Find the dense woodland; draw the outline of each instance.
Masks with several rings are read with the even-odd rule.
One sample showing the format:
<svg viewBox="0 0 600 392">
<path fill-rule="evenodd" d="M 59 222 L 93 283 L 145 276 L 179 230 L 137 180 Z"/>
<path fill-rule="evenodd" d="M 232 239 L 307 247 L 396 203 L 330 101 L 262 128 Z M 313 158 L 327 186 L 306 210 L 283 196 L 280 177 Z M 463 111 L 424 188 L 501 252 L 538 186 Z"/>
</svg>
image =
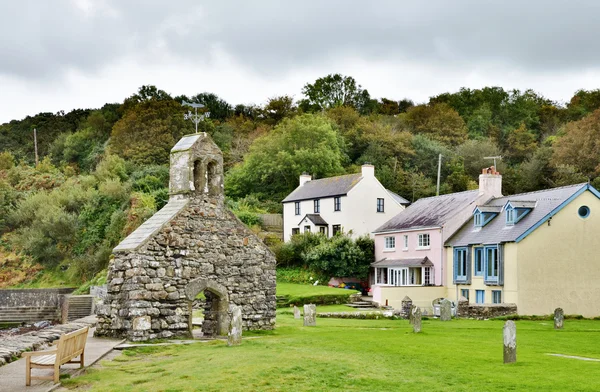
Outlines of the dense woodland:
<svg viewBox="0 0 600 392">
<path fill-rule="evenodd" d="M 198 127 L 211 135 L 224 153 L 226 175 L 225 188 L 230 208 L 249 226 L 257 222 L 255 212 L 281 212 L 280 200 L 297 186 L 299 174 L 307 172 L 318 178 L 357 172 L 366 161 L 376 166 L 376 176 L 387 188 L 410 200 L 435 194 L 438 155 L 442 153 L 441 194 L 474 189 L 480 169 L 493 163 L 486 156 L 502 156 L 497 168 L 503 175 L 503 194 L 511 194 L 588 181 L 600 186 L 600 90 L 579 90 L 565 106 L 552 101 L 531 90 L 523 91 L 491 87 L 439 94 L 421 105 L 400 96 L 375 99 L 352 78 L 338 74 L 326 76 L 304 86 L 302 100 L 296 101 L 290 96 L 269 97 L 263 105 L 232 105 L 211 92 L 190 96 L 174 96 L 153 86 L 144 86 L 120 104 L 109 103 L 99 109 L 79 109 L 66 113 L 42 113 L 0 125 L 0 285 L 13 285 L 37 275 L 42 268 L 60 271 L 70 280 L 87 281 L 107 266 L 112 247 L 168 201 L 168 152 L 181 136 L 194 132 L 194 124 L 183 119 L 188 108 L 181 105 L 182 100 L 204 104 L 211 115 Z M 39 163 L 35 165 L 33 129 L 37 130 Z M 2 275 L 12 262 L 18 264 L 18 274 Z"/>
</svg>

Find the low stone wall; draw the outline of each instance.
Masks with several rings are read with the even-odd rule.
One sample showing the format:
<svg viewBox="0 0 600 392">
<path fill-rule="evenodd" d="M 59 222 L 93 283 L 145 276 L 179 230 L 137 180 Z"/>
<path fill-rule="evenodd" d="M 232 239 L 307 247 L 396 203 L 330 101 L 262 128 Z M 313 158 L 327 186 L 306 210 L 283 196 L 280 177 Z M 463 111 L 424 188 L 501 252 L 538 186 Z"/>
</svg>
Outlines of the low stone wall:
<svg viewBox="0 0 600 392">
<path fill-rule="evenodd" d="M 470 304 L 464 297 L 459 301 L 458 308 L 458 317 L 465 318 L 487 319 L 495 317 L 505 316 L 517 314 L 517 305 L 512 303 L 488 304 Z"/>
<path fill-rule="evenodd" d="M 52 288 L 48 289 L 0 289 L 0 307 L 4 308 L 17 307 L 58 307 L 60 303 L 59 299 L 59 295 L 70 294 L 74 291 L 74 288 Z"/>
<path fill-rule="evenodd" d="M 0 366 L 20 358 L 22 352 L 27 351 L 36 351 L 45 349 L 49 343 L 59 338 L 62 334 L 67 333 L 89 326 L 95 325 L 96 319 L 92 316 L 84 319 L 81 319 L 76 322 L 58 325 L 48 328 L 20 335 L 3 337 L 0 341 Z"/>
<path fill-rule="evenodd" d="M 400 311 L 394 311 L 390 310 L 388 311 L 359 312 L 333 312 L 317 313 L 316 317 L 323 318 L 329 318 L 352 319 L 393 319 L 391 320 L 403 319 Z"/>
</svg>

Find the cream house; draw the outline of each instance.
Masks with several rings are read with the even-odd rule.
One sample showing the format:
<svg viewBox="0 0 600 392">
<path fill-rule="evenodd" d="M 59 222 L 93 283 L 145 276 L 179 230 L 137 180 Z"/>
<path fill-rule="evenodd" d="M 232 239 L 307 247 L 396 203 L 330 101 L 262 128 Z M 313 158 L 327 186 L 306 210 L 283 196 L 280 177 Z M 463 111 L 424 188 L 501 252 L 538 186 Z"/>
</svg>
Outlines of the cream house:
<svg viewBox="0 0 600 392">
<path fill-rule="evenodd" d="M 386 189 L 375 177 L 375 169 L 373 165 L 366 164 L 361 167 L 360 173 L 314 180 L 310 176 L 305 174 L 300 176 L 299 186 L 283 200 L 284 241 L 288 241 L 293 234 L 308 232 L 319 232 L 330 237 L 339 232 L 349 233 L 355 238 L 362 235 L 370 235 L 373 230 L 403 210 L 409 202 L 398 195 Z"/>
<path fill-rule="evenodd" d="M 600 316 L 600 193 L 590 185 L 586 183 L 498 198 L 475 208 L 471 219 L 447 241 L 446 257 L 449 261 L 447 271 L 447 297 L 453 300 L 463 297 L 476 304 L 496 304 L 509 303 L 516 304 L 518 313 L 527 315 L 551 314 L 555 308 L 560 307 L 568 314 L 576 314 L 591 317 Z"/>
</svg>

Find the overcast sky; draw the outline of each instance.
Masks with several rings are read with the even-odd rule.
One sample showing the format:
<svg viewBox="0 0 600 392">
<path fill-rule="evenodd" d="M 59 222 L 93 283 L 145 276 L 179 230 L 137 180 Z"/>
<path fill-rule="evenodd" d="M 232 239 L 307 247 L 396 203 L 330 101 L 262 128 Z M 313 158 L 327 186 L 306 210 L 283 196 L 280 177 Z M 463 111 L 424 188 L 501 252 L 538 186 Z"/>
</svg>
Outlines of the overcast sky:
<svg viewBox="0 0 600 392">
<path fill-rule="evenodd" d="M 0 0 L 0 123 L 42 112 L 99 107 L 107 102 L 121 102 L 143 84 L 152 84 L 174 95 L 214 92 L 232 104 L 243 103 L 263 104 L 270 97 L 287 93 L 300 100 L 303 85 L 331 72 L 353 76 L 374 97 L 405 98 L 424 103 L 430 96 L 464 87 L 475 88 L 492 85 L 522 89 L 532 88 L 547 97 L 560 102 L 566 102 L 577 89 L 600 89 L 599 0 L 539 1 L 453 0 L 401 1 L 305 0 L 292 2 L 280 0 L 233 1 L 87 0 Z"/>
</svg>

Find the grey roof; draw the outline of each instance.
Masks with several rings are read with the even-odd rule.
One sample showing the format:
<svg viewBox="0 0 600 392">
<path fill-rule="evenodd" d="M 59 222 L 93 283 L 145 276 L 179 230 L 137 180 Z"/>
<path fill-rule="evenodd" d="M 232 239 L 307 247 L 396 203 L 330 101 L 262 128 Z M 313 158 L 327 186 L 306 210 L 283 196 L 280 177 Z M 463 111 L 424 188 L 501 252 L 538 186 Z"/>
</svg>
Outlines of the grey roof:
<svg viewBox="0 0 600 392">
<path fill-rule="evenodd" d="M 196 141 L 200 138 L 201 134 L 192 134 L 190 135 L 186 135 L 181 138 L 172 149 L 171 152 L 180 151 L 184 151 L 190 149 Z"/>
<path fill-rule="evenodd" d="M 588 184 L 584 183 L 545 190 L 496 198 L 486 203 L 486 206 L 498 207 L 502 207 L 509 201 L 514 205 L 525 201 L 530 203 L 535 202 L 535 207 L 514 225 L 505 225 L 505 214 L 499 214 L 483 227 L 479 228 L 474 227 L 472 218 L 446 242 L 446 245 L 453 246 L 464 246 L 478 244 L 494 244 L 514 241 L 548 215 L 560 206 L 564 202 Z"/>
<path fill-rule="evenodd" d="M 122 251 L 135 250 L 143 244 L 163 227 L 167 223 L 181 211 L 187 204 L 189 200 L 187 199 L 169 201 L 164 207 L 141 225 L 113 249 L 113 252 L 118 252 Z"/>
<path fill-rule="evenodd" d="M 315 225 L 320 226 L 326 226 L 329 224 L 318 214 L 306 214 L 305 216 L 300 222 L 307 218 L 312 221 Z"/>
<path fill-rule="evenodd" d="M 422 258 L 415 258 L 397 259 L 389 260 L 385 258 L 381 260 L 375 262 L 370 265 L 373 267 L 394 267 L 398 266 L 405 267 L 430 267 L 434 264 L 426 257 Z"/>
<path fill-rule="evenodd" d="M 480 212 L 487 213 L 500 213 L 502 209 L 502 206 L 493 206 L 484 205 L 480 206 L 477 206 L 477 210 L 478 208 Z"/>
<path fill-rule="evenodd" d="M 395 201 L 402 205 L 406 205 L 410 204 L 410 202 L 404 198 L 397 194 L 387 189 L 386 190 L 392 197 Z"/>
<path fill-rule="evenodd" d="M 533 208 L 535 207 L 537 202 L 535 201 L 526 201 L 514 200 L 509 197 L 508 200 L 512 206 L 512 207 L 517 208 Z"/>
<path fill-rule="evenodd" d="M 374 231 L 375 233 L 407 229 L 414 229 L 430 227 L 441 227 L 451 218 L 477 199 L 479 195 L 479 190 L 474 190 L 433 197 L 424 198 L 420 199 L 411 205 Z"/>
<path fill-rule="evenodd" d="M 351 174 L 308 181 L 303 185 L 298 187 L 283 200 L 282 203 L 312 199 L 346 195 L 363 177 L 361 173 Z"/>
</svg>

